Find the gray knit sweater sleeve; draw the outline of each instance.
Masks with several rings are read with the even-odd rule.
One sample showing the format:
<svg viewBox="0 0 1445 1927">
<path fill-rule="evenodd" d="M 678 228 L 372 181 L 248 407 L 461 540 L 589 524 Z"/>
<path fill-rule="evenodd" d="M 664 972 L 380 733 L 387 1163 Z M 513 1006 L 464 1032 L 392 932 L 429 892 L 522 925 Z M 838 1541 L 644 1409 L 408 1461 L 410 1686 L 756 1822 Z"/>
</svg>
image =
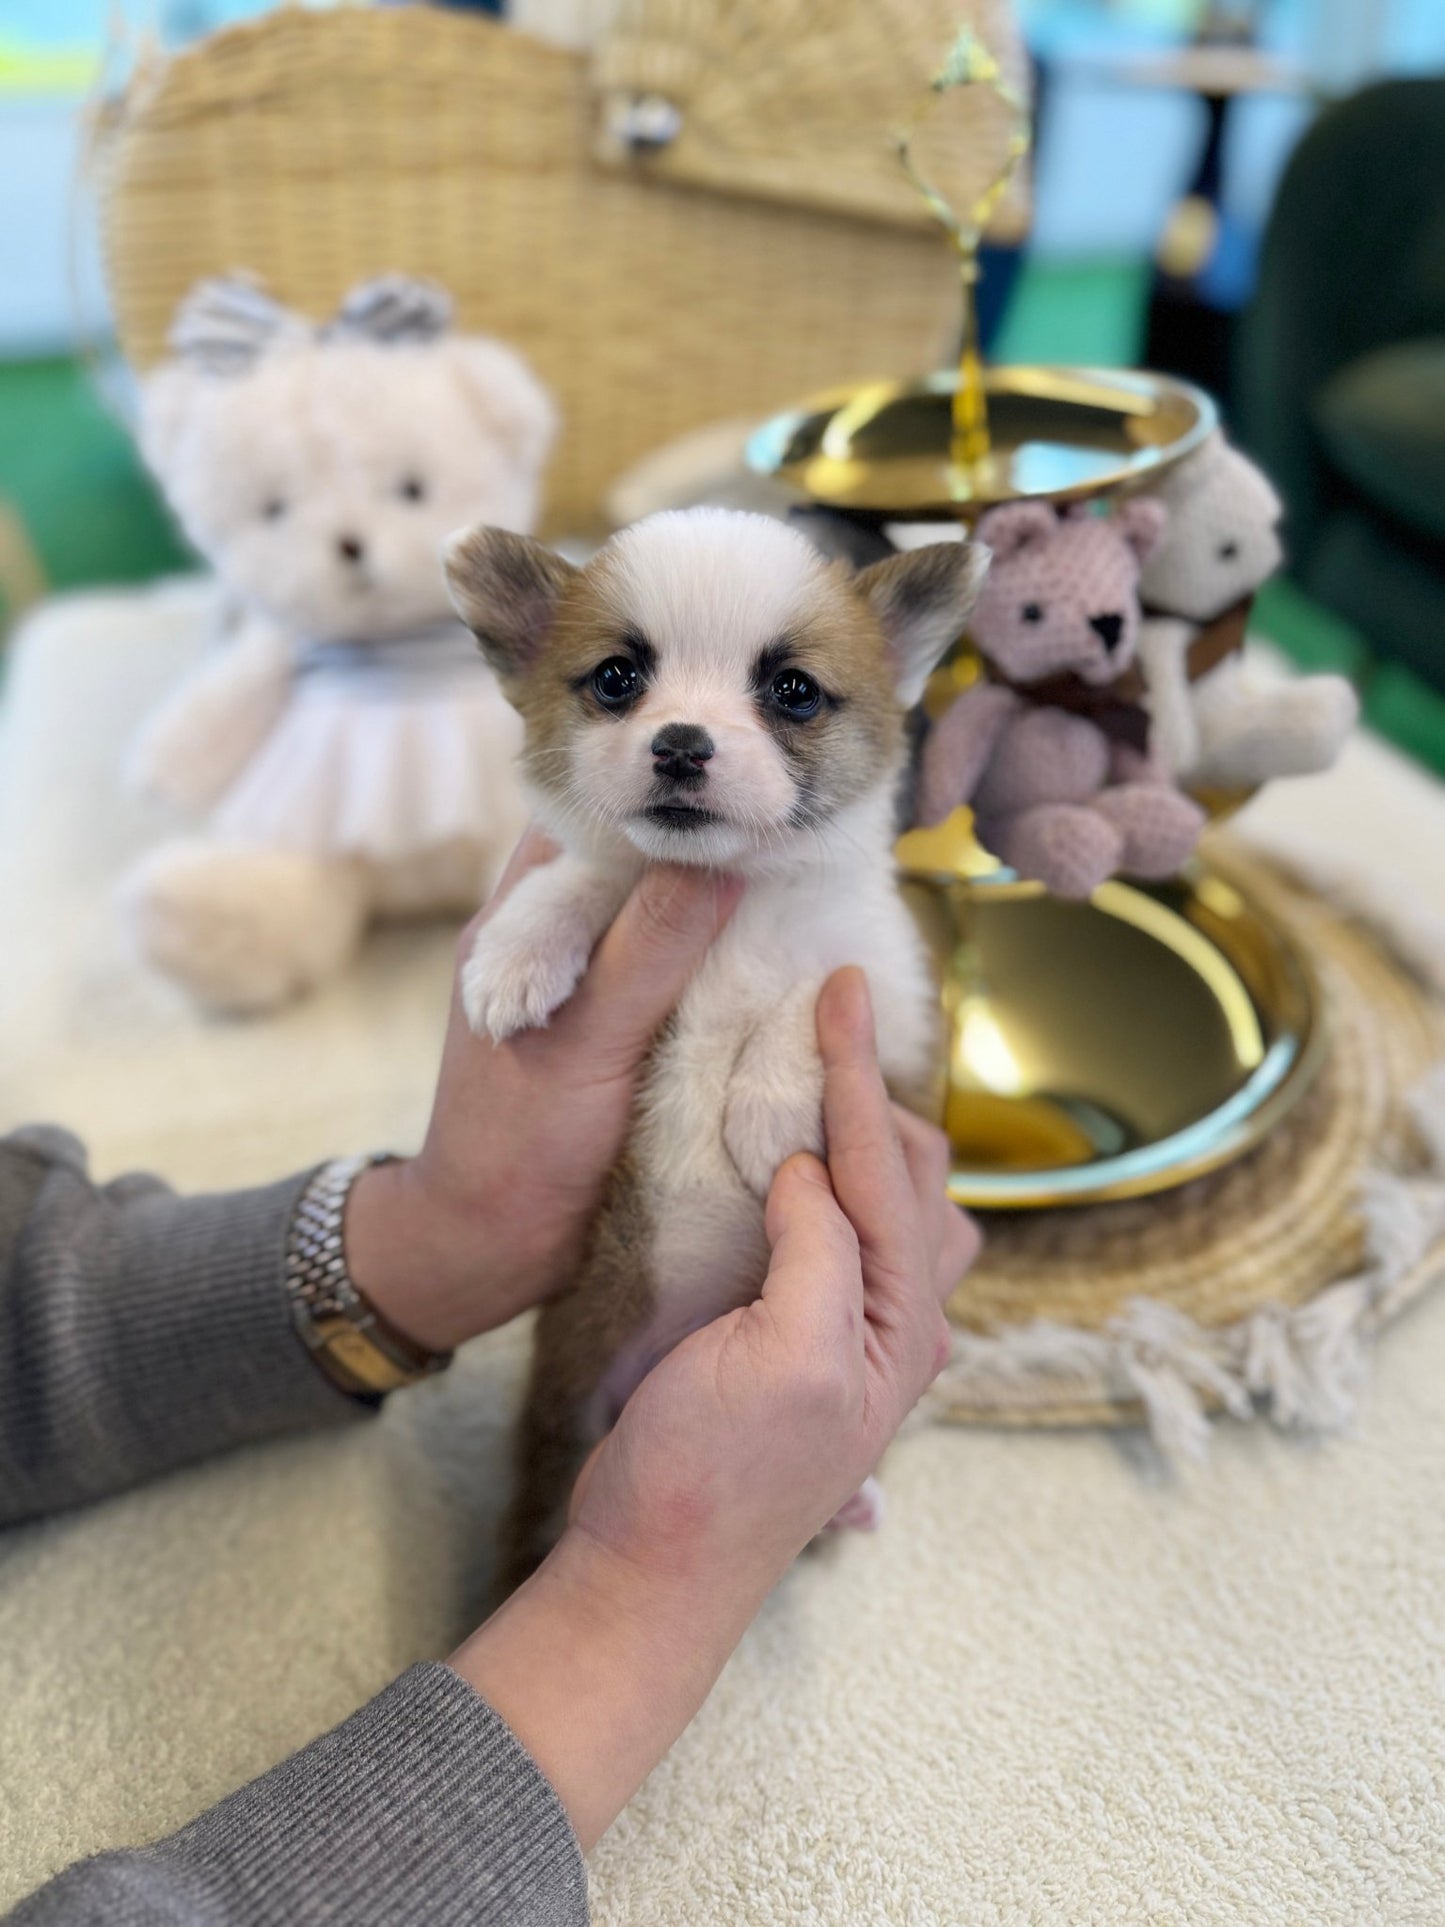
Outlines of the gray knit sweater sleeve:
<svg viewBox="0 0 1445 1927">
<path fill-rule="evenodd" d="M 585 1874 L 575 1838 L 560 1804 L 512 1733 L 468 1685 L 443 1665 L 416 1665 L 349 1720 L 166 1840 L 139 1850 L 106 1854 L 76 1865 L 29 1899 L 9 1917 L 11 1927 L 322 1927 L 584 1927 L 588 1917 Z"/>
<path fill-rule="evenodd" d="M 83 1149 L 68 1133 L 41 1127 L 0 1139 L 0 1526 L 107 1494 L 223 1448 L 294 1430 L 356 1420 L 367 1408 L 331 1386 L 297 1340 L 284 1291 L 284 1241 L 306 1173 L 261 1189 L 182 1199 L 154 1178 L 127 1177 L 100 1188 L 87 1177 Z"/>
<path fill-rule="evenodd" d="M 82 1148 L 65 1133 L 37 1128 L 0 1140 L 0 1524 L 16 1522 L 108 1493 L 214 1451 L 289 1430 L 346 1422 L 366 1409 L 328 1385 L 293 1332 L 283 1284 L 283 1242 L 305 1175 L 260 1190 L 180 1199 L 154 1179 L 128 1178 L 100 1188 L 87 1179 Z M 462 1679 L 440 1664 L 414 1667 L 349 1720 L 160 1843 L 82 1861 L 37 1892 L 7 1919 L 37 1927 L 301 1927 L 333 1921 L 355 1927 L 452 1927 L 452 1923 L 516 1923 L 516 1927 L 586 1927 L 586 1880 L 576 1838 L 555 1793 L 507 1727 Z"/>
</svg>

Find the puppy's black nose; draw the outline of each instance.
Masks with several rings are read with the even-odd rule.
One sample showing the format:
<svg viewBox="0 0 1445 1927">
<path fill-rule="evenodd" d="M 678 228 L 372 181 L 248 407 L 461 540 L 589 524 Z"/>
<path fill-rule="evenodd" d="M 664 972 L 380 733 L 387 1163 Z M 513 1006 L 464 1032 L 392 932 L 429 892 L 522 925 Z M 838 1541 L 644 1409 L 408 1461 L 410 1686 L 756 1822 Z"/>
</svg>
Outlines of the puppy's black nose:
<svg viewBox="0 0 1445 1927">
<path fill-rule="evenodd" d="M 336 545 L 338 552 L 345 561 L 355 564 L 362 561 L 365 551 L 363 542 L 355 536 L 348 534 L 338 537 Z"/>
<path fill-rule="evenodd" d="M 668 724 L 658 731 L 652 740 L 651 749 L 656 774 L 668 781 L 695 788 L 705 780 L 704 764 L 715 755 L 715 745 L 706 731 L 696 725 L 682 724 Z"/>
<path fill-rule="evenodd" d="M 1122 633 L 1124 618 L 1120 613 L 1108 613 L 1089 618 L 1089 626 L 1102 640 L 1106 650 L 1111 652 L 1117 647 Z"/>
</svg>

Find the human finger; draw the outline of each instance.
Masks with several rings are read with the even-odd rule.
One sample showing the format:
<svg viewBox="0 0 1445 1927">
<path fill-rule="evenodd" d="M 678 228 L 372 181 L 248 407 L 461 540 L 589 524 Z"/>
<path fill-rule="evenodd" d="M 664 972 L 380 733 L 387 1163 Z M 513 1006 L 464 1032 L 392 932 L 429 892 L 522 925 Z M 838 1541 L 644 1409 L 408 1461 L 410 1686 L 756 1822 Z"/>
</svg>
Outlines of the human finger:
<svg viewBox="0 0 1445 1927">
<path fill-rule="evenodd" d="M 906 1271 L 916 1215 L 914 1191 L 878 1061 L 871 1003 L 863 971 L 852 966 L 834 973 L 824 985 L 817 1003 L 817 1034 L 824 1072 L 823 1108 L 828 1167 L 838 1201 L 852 1223 L 863 1251 L 881 1267 L 884 1283 Z"/>
<path fill-rule="evenodd" d="M 739 878 L 693 866 L 653 865 L 645 871 L 595 950 L 589 969 L 569 1007 L 568 1026 L 586 1040 L 604 1063 L 640 1063 L 710 946 L 735 909 L 744 885 Z"/>
<path fill-rule="evenodd" d="M 813 1347 L 851 1342 L 861 1354 L 864 1288 L 857 1236 L 835 1197 L 827 1168 L 809 1153 L 791 1156 L 779 1169 L 769 1190 L 764 1225 L 772 1253 L 761 1296 L 785 1338 Z"/>
<path fill-rule="evenodd" d="M 946 1193 L 951 1156 L 947 1138 L 941 1131 L 896 1104 L 892 1112 L 922 1217 L 936 1295 L 945 1301 L 974 1262 L 982 1245 L 982 1235 L 974 1219 L 951 1202 Z"/>
</svg>

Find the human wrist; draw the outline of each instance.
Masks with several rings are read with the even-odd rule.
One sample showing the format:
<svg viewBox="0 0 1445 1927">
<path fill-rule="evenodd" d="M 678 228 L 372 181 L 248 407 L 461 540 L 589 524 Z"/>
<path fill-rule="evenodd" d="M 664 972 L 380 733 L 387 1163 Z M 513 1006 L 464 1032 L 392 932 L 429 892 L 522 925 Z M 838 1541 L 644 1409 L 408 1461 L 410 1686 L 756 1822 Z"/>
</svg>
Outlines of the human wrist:
<svg viewBox="0 0 1445 1927">
<path fill-rule="evenodd" d="M 697 1712 L 762 1599 L 744 1588 L 701 1584 L 702 1574 L 655 1569 L 622 1555 L 574 1524 L 538 1570 L 449 1660 L 506 1721 L 558 1794 L 585 1850 L 593 1845 Z"/>
<path fill-rule="evenodd" d="M 482 1256 L 489 1248 L 482 1224 L 434 1197 L 417 1160 L 397 1158 L 370 1166 L 356 1177 L 348 1195 L 342 1231 L 348 1271 L 359 1291 L 399 1332 L 432 1351 L 447 1351 L 497 1323 L 483 1281 Z"/>
</svg>

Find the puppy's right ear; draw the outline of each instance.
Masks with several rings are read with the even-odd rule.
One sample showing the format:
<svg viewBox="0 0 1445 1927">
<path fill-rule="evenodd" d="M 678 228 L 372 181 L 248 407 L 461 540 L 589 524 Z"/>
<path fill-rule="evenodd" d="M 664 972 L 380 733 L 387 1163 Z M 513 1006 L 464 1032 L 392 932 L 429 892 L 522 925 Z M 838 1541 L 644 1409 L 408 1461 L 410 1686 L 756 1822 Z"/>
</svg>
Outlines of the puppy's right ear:
<svg viewBox="0 0 1445 1927">
<path fill-rule="evenodd" d="M 444 564 L 451 597 L 461 617 L 477 637 L 488 661 L 503 682 L 519 680 L 533 667 L 544 646 L 562 593 L 580 571 L 536 540 L 486 525 L 452 536 L 445 547 Z"/>
</svg>

